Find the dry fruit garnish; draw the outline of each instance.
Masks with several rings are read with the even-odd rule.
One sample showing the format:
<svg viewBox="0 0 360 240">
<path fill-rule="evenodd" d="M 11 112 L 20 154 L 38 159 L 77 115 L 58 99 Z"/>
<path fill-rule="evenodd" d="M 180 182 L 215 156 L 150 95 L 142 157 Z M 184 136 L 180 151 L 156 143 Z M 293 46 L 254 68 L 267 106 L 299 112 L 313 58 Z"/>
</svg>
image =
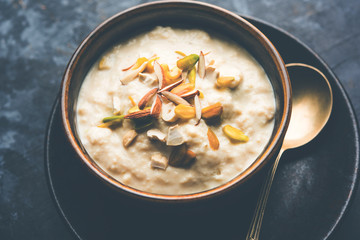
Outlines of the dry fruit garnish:
<svg viewBox="0 0 360 240">
<path fill-rule="evenodd" d="M 157 129 L 151 129 L 147 131 L 147 135 L 150 139 L 155 140 L 162 141 L 160 142 L 165 142 L 166 140 L 166 134 L 165 134 L 159 130 Z"/>
<path fill-rule="evenodd" d="M 147 109 L 136 111 L 135 111 L 124 116 L 125 119 L 138 119 L 148 117 L 151 115 L 150 110 L 148 107 Z"/>
<path fill-rule="evenodd" d="M 163 67 L 156 61 L 154 61 L 154 71 L 158 79 L 159 89 L 163 89 L 161 88 L 165 87 L 165 73 Z"/>
<path fill-rule="evenodd" d="M 219 145 L 220 145 L 219 141 L 216 135 L 212 130 L 211 128 L 208 128 L 207 135 L 209 142 L 210 148 L 213 150 L 217 150 L 219 149 Z"/>
<path fill-rule="evenodd" d="M 115 115 L 117 116 L 106 117 L 102 119 L 102 124 L 98 125 L 98 127 L 104 128 L 111 127 L 117 124 L 121 123 L 124 118 L 124 115 Z"/>
<path fill-rule="evenodd" d="M 201 106 L 200 102 L 199 97 L 198 95 L 195 95 L 194 100 L 195 113 L 195 117 L 197 121 L 196 125 L 198 125 L 200 123 L 201 117 Z"/>
<path fill-rule="evenodd" d="M 146 67 L 147 63 L 148 62 L 144 62 L 141 66 L 134 70 L 131 70 L 124 78 L 120 80 L 123 85 L 125 85 L 134 80 L 138 75 L 140 73 L 144 71 Z"/>
<path fill-rule="evenodd" d="M 230 140 L 238 142 L 247 142 L 249 140 L 248 136 L 247 136 L 240 130 L 236 128 L 229 125 L 225 125 L 223 128 L 223 131 L 224 133 Z"/>
<path fill-rule="evenodd" d="M 170 92 L 179 96 L 191 91 L 195 88 L 193 84 L 189 83 L 183 83 L 179 85 L 171 90 Z"/>
<path fill-rule="evenodd" d="M 174 148 L 173 149 L 169 157 L 169 165 L 176 167 L 183 167 L 188 165 L 196 158 L 196 154 L 193 151 L 189 150 L 185 143 L 181 145 Z"/>
<path fill-rule="evenodd" d="M 179 96 L 170 92 L 166 91 L 162 92 L 162 95 L 166 97 L 169 100 L 177 104 L 182 104 L 190 106 L 188 105 L 190 105 L 186 100 Z"/>
<path fill-rule="evenodd" d="M 139 57 L 131 69 L 134 70 L 138 68 L 144 63 L 148 61 L 149 60 L 145 57 L 141 57 L 140 59 Z"/>
<path fill-rule="evenodd" d="M 157 94 L 150 110 L 150 113 L 153 117 L 158 118 L 161 112 L 162 104 L 162 102 L 159 96 Z"/>
<path fill-rule="evenodd" d="M 192 84 L 194 86 L 195 86 L 196 78 L 196 67 L 194 66 L 189 72 L 187 78 L 188 76 L 188 79 L 191 85 Z"/>
<path fill-rule="evenodd" d="M 159 88 L 155 88 L 146 93 L 143 97 L 139 102 L 138 105 L 139 109 L 144 109 L 145 107 L 156 93 L 157 93 L 158 89 Z"/>
<path fill-rule="evenodd" d="M 174 88 L 181 84 L 181 82 L 182 84 L 184 80 L 182 79 L 178 81 L 167 86 L 160 90 L 159 89 L 159 93 L 165 91 L 170 91 Z"/>
<path fill-rule="evenodd" d="M 166 84 L 170 84 L 174 83 L 175 80 L 179 79 L 182 73 L 182 70 L 180 69 L 176 66 L 174 66 L 171 70 L 167 69 L 167 71 L 165 71 L 166 80 Z"/>
<path fill-rule="evenodd" d="M 223 110 L 223 108 L 220 102 L 214 104 L 209 106 L 202 109 L 202 118 L 207 119 L 209 119 L 220 116 L 222 114 Z"/>
<path fill-rule="evenodd" d="M 154 61 L 158 59 L 159 59 L 159 57 L 155 57 L 151 59 L 150 59 L 147 64 L 146 67 L 146 72 L 151 73 L 155 72 L 154 71 Z"/>
<path fill-rule="evenodd" d="M 198 90 L 192 90 L 192 91 L 185 93 L 179 96 L 185 99 L 191 99 L 200 94 L 200 91 Z"/>
<path fill-rule="evenodd" d="M 174 52 L 184 57 L 187 55 L 181 51 L 176 51 Z"/>
<path fill-rule="evenodd" d="M 216 86 L 220 87 L 235 88 L 239 85 L 242 80 L 242 75 L 238 75 L 240 76 L 238 78 L 230 76 L 222 76 L 217 78 Z"/>
<path fill-rule="evenodd" d="M 204 55 L 202 51 L 200 51 L 199 59 L 198 64 L 198 72 L 201 79 L 202 77 L 202 80 L 205 76 L 205 59 Z"/>
<path fill-rule="evenodd" d="M 151 156 L 151 162 L 150 164 L 152 168 L 157 169 L 166 170 L 166 169 L 168 166 L 168 159 L 160 153 L 156 153 Z"/>
<path fill-rule="evenodd" d="M 137 134 L 135 130 L 131 130 L 127 132 L 123 137 L 123 146 L 126 148 L 133 142 L 137 135 Z"/>
<path fill-rule="evenodd" d="M 121 111 L 121 101 L 119 97 L 117 96 L 113 96 L 112 100 L 113 106 L 113 114 L 116 115 L 120 115 Z"/>
<path fill-rule="evenodd" d="M 170 103 L 163 104 L 162 109 L 162 119 L 166 122 L 175 122 L 178 118 L 175 113 L 174 108 L 175 110 L 175 104 L 171 103 L 173 102 L 168 102 Z"/>
<path fill-rule="evenodd" d="M 108 65 L 108 61 L 106 56 L 103 56 L 99 62 L 98 67 L 99 70 L 106 70 L 110 69 L 110 66 Z"/>
<path fill-rule="evenodd" d="M 191 54 L 177 61 L 177 67 L 183 70 L 183 71 L 187 71 L 194 67 L 197 62 L 199 59 L 199 55 L 195 54 Z"/>
<path fill-rule="evenodd" d="M 181 119 L 185 120 L 194 118 L 196 115 L 195 109 L 194 107 L 181 104 L 180 104 L 176 106 L 174 111 L 176 116 Z"/>
<path fill-rule="evenodd" d="M 166 144 L 169 146 L 176 146 L 180 145 L 184 143 L 184 139 L 179 129 L 179 127 L 180 126 L 177 125 L 169 127 L 168 131 L 167 140 Z"/>
</svg>

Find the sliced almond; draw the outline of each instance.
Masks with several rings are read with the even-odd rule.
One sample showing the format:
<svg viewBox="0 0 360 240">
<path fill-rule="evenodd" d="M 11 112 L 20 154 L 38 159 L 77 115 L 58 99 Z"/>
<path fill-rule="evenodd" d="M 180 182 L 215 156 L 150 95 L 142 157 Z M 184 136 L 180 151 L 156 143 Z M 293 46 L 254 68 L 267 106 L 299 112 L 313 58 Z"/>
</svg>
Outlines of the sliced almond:
<svg viewBox="0 0 360 240">
<path fill-rule="evenodd" d="M 155 60 L 154 63 L 154 71 L 158 79 L 159 87 L 159 89 L 162 89 L 165 85 L 165 74 L 163 69 L 161 65 Z"/>
<path fill-rule="evenodd" d="M 147 135 L 150 139 L 155 140 L 157 140 L 161 142 L 165 142 L 166 140 L 166 134 L 165 134 L 159 130 L 157 129 L 151 129 L 147 131 Z"/>
<path fill-rule="evenodd" d="M 139 102 L 138 105 L 139 109 L 143 109 L 157 92 L 158 88 L 155 88 L 146 93 L 143 97 Z"/>
<path fill-rule="evenodd" d="M 198 90 L 195 90 L 188 92 L 181 95 L 179 96 L 185 99 L 191 99 L 198 95 L 200 95 L 200 91 Z"/>
<path fill-rule="evenodd" d="M 145 110 L 136 111 L 128 114 L 123 117 L 126 119 L 138 119 L 148 117 L 151 115 L 150 110 L 151 109 L 143 109 Z"/>
<path fill-rule="evenodd" d="M 202 109 L 202 118 L 207 119 L 209 119 L 220 116 L 221 115 L 223 111 L 223 107 L 222 107 L 221 103 L 218 102 L 218 103 L 211 105 Z"/>
<path fill-rule="evenodd" d="M 121 112 L 121 101 L 119 97 L 117 96 L 113 96 L 112 100 L 113 108 L 113 114 L 115 115 L 119 115 Z"/>
<path fill-rule="evenodd" d="M 198 73 L 200 77 L 200 78 L 204 78 L 205 76 L 205 59 L 204 55 L 202 51 L 200 51 L 199 59 L 198 64 Z"/>
<path fill-rule="evenodd" d="M 140 67 L 134 70 L 131 70 L 124 78 L 120 80 L 123 85 L 125 85 L 134 80 L 138 75 L 140 73 L 144 70 L 147 64 L 147 62 L 144 62 Z"/>
<path fill-rule="evenodd" d="M 153 117 L 158 118 L 161 112 L 162 104 L 162 102 L 159 96 L 157 94 L 156 97 L 152 105 L 150 112 Z"/>
<path fill-rule="evenodd" d="M 190 106 L 190 104 L 185 100 L 179 96 L 170 92 L 167 91 L 163 91 L 162 94 L 164 96 L 169 100 L 177 104 L 182 104 Z"/>
<path fill-rule="evenodd" d="M 168 159 L 160 153 L 156 153 L 151 156 L 151 162 L 150 164 L 152 168 L 157 169 L 166 170 L 166 169 L 168 166 Z"/>
<path fill-rule="evenodd" d="M 195 117 L 197 121 L 196 125 L 198 125 L 200 123 L 201 117 L 201 106 L 200 102 L 199 97 L 198 95 L 195 95 L 194 100 L 195 113 Z"/>
<path fill-rule="evenodd" d="M 181 78 L 184 82 L 185 81 L 187 77 L 188 73 L 188 71 L 182 71 Z"/>
<path fill-rule="evenodd" d="M 174 88 L 181 84 L 181 82 L 182 84 L 184 80 L 182 79 L 172 84 L 167 86 L 162 89 L 159 90 L 159 94 L 160 93 L 164 91 L 170 91 Z"/>
<path fill-rule="evenodd" d="M 133 142 L 137 135 L 137 134 L 135 130 L 131 130 L 127 132 L 123 137 L 123 146 L 126 148 Z"/>
<path fill-rule="evenodd" d="M 184 139 L 180 131 L 179 132 L 179 127 L 180 126 L 177 125 L 169 127 L 167 138 L 167 140 L 166 144 L 169 146 L 176 146 L 180 145 L 184 143 Z"/>
<path fill-rule="evenodd" d="M 175 94 L 179 96 L 191 91 L 194 90 L 195 87 L 194 84 L 190 83 L 183 83 L 179 85 L 171 90 L 171 93 Z"/>
<path fill-rule="evenodd" d="M 139 73 L 139 80 L 141 81 L 148 86 L 153 86 L 157 80 L 157 79 L 153 74 L 145 73 Z"/>
<path fill-rule="evenodd" d="M 174 112 L 175 106 L 172 102 L 168 102 L 170 103 L 163 104 L 162 107 L 162 119 L 167 122 L 175 122 L 178 118 Z"/>
<path fill-rule="evenodd" d="M 212 128 L 208 128 L 207 134 L 209 142 L 210 148 L 213 150 L 217 150 L 219 149 L 219 145 L 220 145 L 219 141 L 216 135 L 211 129 Z"/>
</svg>

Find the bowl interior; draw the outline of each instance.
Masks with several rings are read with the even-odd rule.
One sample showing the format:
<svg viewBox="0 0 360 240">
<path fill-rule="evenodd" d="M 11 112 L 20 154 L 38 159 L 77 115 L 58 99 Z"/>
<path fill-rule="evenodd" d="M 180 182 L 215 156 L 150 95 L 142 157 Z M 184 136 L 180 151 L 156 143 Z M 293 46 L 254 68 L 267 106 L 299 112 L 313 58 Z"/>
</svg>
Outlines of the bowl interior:
<svg viewBox="0 0 360 240">
<path fill-rule="evenodd" d="M 116 181 L 92 161 L 79 139 L 76 127 L 76 115 L 77 98 L 83 81 L 88 71 L 100 56 L 111 47 L 132 37 L 158 26 L 169 26 L 181 28 L 193 28 L 202 29 L 212 34 L 229 38 L 247 50 L 260 64 L 264 69 L 268 76 L 274 90 L 276 106 L 275 127 L 270 140 L 262 155 L 244 172 L 229 183 L 216 189 L 198 194 L 186 195 L 188 199 L 201 196 L 206 196 L 241 183 L 265 164 L 278 149 L 283 138 L 289 120 L 290 102 L 290 86 L 286 70 L 280 57 L 270 42 L 252 25 L 234 14 L 220 8 L 206 4 L 191 2 L 159 2 L 139 6 L 114 16 L 100 25 L 84 40 L 74 54 L 65 72 L 62 89 L 62 111 L 64 126 L 70 141 L 81 158 L 95 173 L 113 185 L 142 196 L 164 199 L 172 198 L 165 195 L 149 194 L 127 187 Z"/>
</svg>

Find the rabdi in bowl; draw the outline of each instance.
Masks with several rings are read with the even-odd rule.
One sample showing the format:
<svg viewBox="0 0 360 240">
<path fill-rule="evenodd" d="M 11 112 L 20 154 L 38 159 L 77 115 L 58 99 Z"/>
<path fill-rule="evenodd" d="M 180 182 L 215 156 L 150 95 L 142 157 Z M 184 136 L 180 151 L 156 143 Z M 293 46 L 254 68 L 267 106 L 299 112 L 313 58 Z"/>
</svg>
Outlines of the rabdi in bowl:
<svg viewBox="0 0 360 240">
<path fill-rule="evenodd" d="M 107 182 L 128 193 L 148 198 L 171 200 L 190 199 L 214 195 L 243 182 L 268 162 L 279 149 L 289 120 L 290 100 L 290 85 L 284 65 L 276 50 L 266 37 L 253 26 L 238 16 L 212 5 L 192 2 L 161 2 L 142 5 L 119 14 L 102 24 L 85 40 L 74 55 L 64 76 L 62 101 L 64 125 L 70 140 L 81 158 L 91 170 Z"/>
</svg>

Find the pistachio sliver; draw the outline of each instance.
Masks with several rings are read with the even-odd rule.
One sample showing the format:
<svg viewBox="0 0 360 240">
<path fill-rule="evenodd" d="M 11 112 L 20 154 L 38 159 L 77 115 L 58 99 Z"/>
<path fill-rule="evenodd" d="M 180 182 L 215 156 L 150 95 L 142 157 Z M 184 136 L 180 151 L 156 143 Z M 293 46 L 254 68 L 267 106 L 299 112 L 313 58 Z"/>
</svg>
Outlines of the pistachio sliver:
<svg viewBox="0 0 360 240">
<path fill-rule="evenodd" d="M 196 68 L 195 66 L 189 71 L 188 75 L 189 83 L 195 86 L 196 76 Z"/>
<path fill-rule="evenodd" d="M 189 70 L 193 67 L 194 67 L 197 62 L 199 59 L 199 55 L 195 54 L 191 54 L 177 61 L 177 67 L 185 71 Z"/>
<path fill-rule="evenodd" d="M 104 123 L 111 122 L 116 120 L 120 120 L 124 119 L 124 115 L 115 115 L 117 116 L 112 116 L 103 118 L 102 121 Z"/>
</svg>

